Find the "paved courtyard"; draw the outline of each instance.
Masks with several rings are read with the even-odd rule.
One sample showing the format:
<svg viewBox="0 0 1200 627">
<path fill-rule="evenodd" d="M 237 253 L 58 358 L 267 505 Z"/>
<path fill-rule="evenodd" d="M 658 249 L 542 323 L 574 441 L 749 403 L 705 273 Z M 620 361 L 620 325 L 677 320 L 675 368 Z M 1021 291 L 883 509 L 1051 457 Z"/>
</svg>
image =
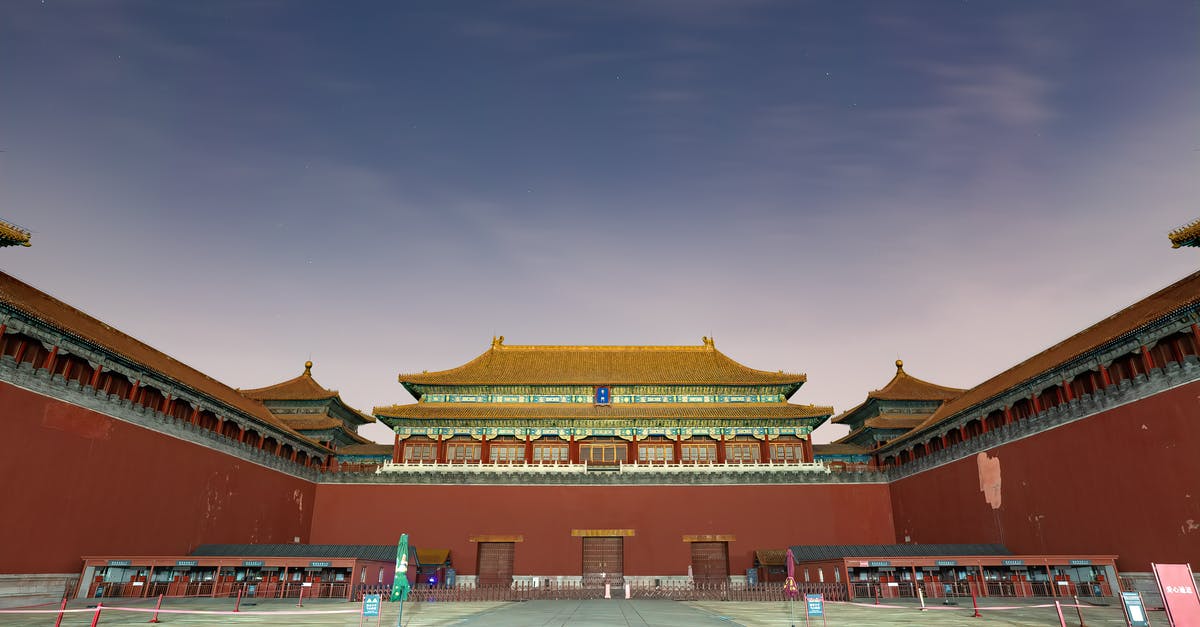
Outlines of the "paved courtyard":
<svg viewBox="0 0 1200 627">
<path fill-rule="evenodd" d="M 404 606 L 403 626 L 412 627 L 451 625 L 467 627 L 594 627 L 617 626 L 644 627 L 707 627 L 711 626 L 784 627 L 791 625 L 786 602 L 677 602 L 661 600 L 585 600 L 579 601 L 478 602 L 450 603 L 409 603 Z M 160 621 L 167 625 L 358 625 L 357 605 L 327 600 L 306 602 L 301 609 L 292 601 L 275 600 L 243 603 L 240 614 L 227 613 L 234 607 L 230 599 L 199 599 L 168 599 L 163 609 L 207 612 L 211 614 L 161 614 Z M 1025 607 L 1015 610 L 984 610 L 982 618 L 972 618 L 970 605 L 922 612 L 916 606 L 899 609 L 827 604 L 827 626 L 913 625 L 952 626 L 960 625 L 997 626 L 1051 626 L 1059 624 L 1053 607 Z M 1093 627 L 1125 625 L 1120 609 L 1116 605 L 1084 608 L 1086 624 Z M 26 627 L 54 625 L 55 613 L 29 614 L 0 614 L 0 625 Z M 102 613 L 99 625 L 145 625 L 150 617 L 148 613 L 106 610 Z M 94 612 L 67 613 L 62 625 L 90 625 Z M 153 601 L 110 599 L 114 606 L 151 610 Z M 396 605 L 384 604 L 382 626 L 396 625 Z M 1080 625 L 1074 607 L 1064 610 L 1068 626 Z M 71 602 L 69 609 L 86 609 L 95 602 Z M 1156 624 L 1166 623 L 1161 613 L 1151 617 Z M 797 614 L 796 625 L 804 625 L 803 614 Z M 56 609 L 57 605 L 35 607 L 40 610 Z M 796 611 L 801 613 L 804 604 L 796 603 Z"/>
</svg>

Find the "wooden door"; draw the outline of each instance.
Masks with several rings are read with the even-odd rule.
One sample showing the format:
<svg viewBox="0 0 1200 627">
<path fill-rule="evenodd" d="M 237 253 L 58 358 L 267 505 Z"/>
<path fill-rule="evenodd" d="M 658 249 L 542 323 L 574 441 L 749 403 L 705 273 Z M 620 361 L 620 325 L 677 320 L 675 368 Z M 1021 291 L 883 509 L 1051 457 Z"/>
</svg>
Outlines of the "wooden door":
<svg viewBox="0 0 1200 627">
<path fill-rule="evenodd" d="M 584 586 L 593 587 L 603 586 L 606 581 L 616 587 L 623 586 L 623 537 L 582 537 L 582 578 Z"/>
<path fill-rule="evenodd" d="M 727 542 L 691 542 L 693 576 L 696 584 L 711 585 L 724 585 L 728 583 L 728 575 Z"/>
<path fill-rule="evenodd" d="M 478 549 L 478 580 L 477 585 L 481 587 L 509 587 L 512 582 L 514 547 L 514 542 L 480 542 Z"/>
</svg>

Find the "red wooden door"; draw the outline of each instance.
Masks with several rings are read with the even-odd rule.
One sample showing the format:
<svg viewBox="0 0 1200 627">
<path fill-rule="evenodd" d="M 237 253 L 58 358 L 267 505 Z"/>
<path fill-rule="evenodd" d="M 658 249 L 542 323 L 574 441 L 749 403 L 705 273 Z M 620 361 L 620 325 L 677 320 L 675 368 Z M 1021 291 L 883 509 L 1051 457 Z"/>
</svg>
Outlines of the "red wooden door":
<svg viewBox="0 0 1200 627">
<path fill-rule="evenodd" d="M 584 586 L 602 586 L 606 581 L 616 587 L 623 586 L 623 537 L 582 537 L 582 578 Z"/>
<path fill-rule="evenodd" d="M 483 587 L 509 587 L 512 582 L 514 547 L 514 542 L 480 542 L 478 549 L 478 586 Z"/>
<path fill-rule="evenodd" d="M 691 542 L 693 575 L 695 583 L 709 585 L 723 585 L 728 583 L 728 574 L 727 542 Z"/>
</svg>

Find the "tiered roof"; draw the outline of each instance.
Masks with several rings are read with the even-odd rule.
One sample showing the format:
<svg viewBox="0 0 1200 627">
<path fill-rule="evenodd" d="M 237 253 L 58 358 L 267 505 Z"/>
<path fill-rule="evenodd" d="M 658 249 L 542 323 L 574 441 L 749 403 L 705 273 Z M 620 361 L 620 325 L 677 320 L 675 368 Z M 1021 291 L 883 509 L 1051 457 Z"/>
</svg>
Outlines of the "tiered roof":
<svg viewBox="0 0 1200 627">
<path fill-rule="evenodd" d="M 239 391 L 245 396 L 264 403 L 275 418 L 300 432 L 339 430 L 346 434 L 348 439 L 361 444 L 371 442 L 357 433 L 355 427 L 330 413 L 330 406 L 338 406 L 351 421 L 358 424 L 364 424 L 375 421 L 374 417 L 362 413 L 345 403 L 336 390 L 327 389 L 316 382 L 311 373 L 313 363 L 307 360 L 303 373 L 295 378 L 270 386 Z M 320 404 L 324 409 L 324 413 L 299 413 L 280 411 L 283 407 L 296 402 Z"/>
<path fill-rule="evenodd" d="M 299 439 L 308 440 L 271 414 L 261 403 L 246 397 L 224 384 L 85 313 L 0 271 L 0 302 L 54 329 L 126 359 L 149 371 L 153 371 L 182 385 L 209 396 L 262 422 Z"/>
<path fill-rule="evenodd" d="M 1113 341 L 1136 334 L 1143 328 L 1184 309 L 1200 305 L 1200 272 L 1196 272 L 1033 356 L 968 390 L 944 404 L 918 427 L 893 441 L 889 445 L 906 439 L 961 412 L 1100 348 Z"/>
<path fill-rule="evenodd" d="M 30 232 L 16 225 L 0 220 L 0 247 L 12 246 L 19 245 L 27 247 L 31 245 L 30 240 L 31 236 Z"/>
<path fill-rule="evenodd" d="M 399 375 L 400 382 L 419 396 L 412 386 L 441 385 L 712 385 L 747 386 L 778 385 L 798 387 L 806 381 L 806 375 L 756 370 L 742 365 L 716 350 L 712 339 L 704 338 L 701 346 L 534 346 L 504 345 L 502 336 L 495 339 L 487 351 L 464 365 L 449 370 Z"/>
<path fill-rule="evenodd" d="M 897 370 L 892 380 L 881 389 L 869 392 L 864 402 L 832 419 L 833 423 L 841 423 L 861 410 L 872 400 L 895 401 L 933 401 L 944 402 L 957 397 L 966 390 L 937 385 L 909 375 L 903 368 L 903 361 L 898 359 L 895 363 Z M 881 414 L 876 418 L 895 418 L 909 420 L 910 414 Z M 909 428 L 906 427 L 871 425 L 880 428 Z M 916 426 L 920 421 L 911 425 Z M 927 417 L 929 413 L 921 417 Z"/>
<path fill-rule="evenodd" d="M 1200 246 L 1200 219 L 1197 219 L 1176 229 L 1169 233 L 1169 238 L 1172 243 L 1172 248 L 1179 248 L 1185 246 Z"/>
</svg>

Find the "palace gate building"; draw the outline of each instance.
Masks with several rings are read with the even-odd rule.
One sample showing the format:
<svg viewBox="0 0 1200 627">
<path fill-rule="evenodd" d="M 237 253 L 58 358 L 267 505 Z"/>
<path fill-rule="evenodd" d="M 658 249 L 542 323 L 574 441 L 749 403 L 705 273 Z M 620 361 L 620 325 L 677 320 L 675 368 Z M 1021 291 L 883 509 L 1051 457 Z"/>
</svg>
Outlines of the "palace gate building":
<svg viewBox="0 0 1200 627">
<path fill-rule="evenodd" d="M 359 412 L 314 379 L 310 364 L 300 376 L 266 388 L 237 390 L 9 275 L 0 273 L 0 413 L 10 445 L 0 460 L 5 509 L 0 531 L 0 593 L 11 588 L 131 589 L 132 582 L 175 584 L 181 562 L 237 572 L 271 556 L 250 547 L 225 562 L 195 553 L 204 545 L 392 546 L 402 532 L 466 585 L 507 585 L 511 582 L 689 582 L 738 585 L 749 576 L 775 577 L 784 547 L 875 547 L 868 555 L 812 549 L 813 571 L 856 581 L 978 586 L 982 592 L 1029 589 L 1024 582 L 1091 590 L 1117 573 L 1147 572 L 1151 562 L 1200 562 L 1200 273 L 1190 275 L 966 390 L 916 379 L 898 362 L 896 375 L 848 412 L 796 400 L 806 375 L 757 369 L 736 362 L 706 338 L 695 346 L 521 346 L 496 338 L 483 354 L 451 370 L 400 375 L 399 382 L 417 401 Z M 359 564 L 309 556 L 278 563 L 333 583 L 369 577 Z M 899 545 L 1002 545 L 1007 558 L 912 553 Z M 839 442 L 813 446 L 810 432 L 832 416 L 853 430 Z M 390 445 L 363 441 L 356 427 L 379 419 L 396 433 Z M 106 582 L 109 564 L 126 581 Z M 79 582 L 87 556 L 92 580 Z"/>
</svg>

